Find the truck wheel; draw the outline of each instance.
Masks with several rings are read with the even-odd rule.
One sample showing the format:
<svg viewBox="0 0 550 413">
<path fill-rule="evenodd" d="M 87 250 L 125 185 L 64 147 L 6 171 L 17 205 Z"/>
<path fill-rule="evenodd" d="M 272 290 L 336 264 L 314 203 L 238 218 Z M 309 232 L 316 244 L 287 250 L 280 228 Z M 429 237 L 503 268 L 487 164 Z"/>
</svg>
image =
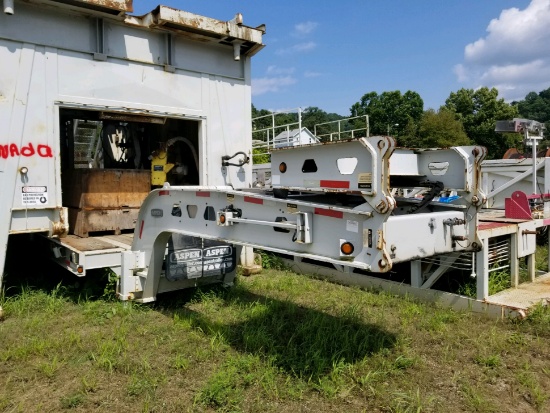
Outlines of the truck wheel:
<svg viewBox="0 0 550 413">
<path fill-rule="evenodd" d="M 287 199 L 288 195 L 288 189 L 276 188 L 274 188 L 273 191 L 274 197 L 280 199 Z"/>
</svg>

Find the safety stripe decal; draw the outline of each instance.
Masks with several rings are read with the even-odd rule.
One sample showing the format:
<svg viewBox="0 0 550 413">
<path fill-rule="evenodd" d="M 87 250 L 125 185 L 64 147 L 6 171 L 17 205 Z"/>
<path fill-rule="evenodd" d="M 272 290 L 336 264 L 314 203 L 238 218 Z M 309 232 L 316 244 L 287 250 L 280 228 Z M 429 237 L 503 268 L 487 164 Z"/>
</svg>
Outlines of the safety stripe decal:
<svg viewBox="0 0 550 413">
<path fill-rule="evenodd" d="M 263 199 L 251 197 L 249 196 L 245 196 L 244 198 L 244 202 L 246 202 L 256 204 L 263 205 Z"/>
<path fill-rule="evenodd" d="M 343 218 L 343 212 L 341 211 L 330 210 L 330 209 L 315 208 L 314 214 L 319 215 L 330 217 L 339 218 Z"/>
<path fill-rule="evenodd" d="M 320 187 L 335 188 L 341 188 L 346 189 L 350 187 L 350 182 L 348 181 L 328 180 L 321 180 L 320 183 Z"/>
<path fill-rule="evenodd" d="M 196 193 L 197 198 L 198 197 L 210 197 L 210 192 L 198 191 Z"/>
</svg>

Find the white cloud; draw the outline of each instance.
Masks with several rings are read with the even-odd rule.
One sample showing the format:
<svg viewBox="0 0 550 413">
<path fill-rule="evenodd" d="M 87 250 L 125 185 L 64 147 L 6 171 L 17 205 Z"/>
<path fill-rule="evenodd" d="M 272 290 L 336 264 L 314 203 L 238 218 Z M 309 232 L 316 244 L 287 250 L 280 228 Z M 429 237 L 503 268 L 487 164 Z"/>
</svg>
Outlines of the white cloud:
<svg viewBox="0 0 550 413">
<path fill-rule="evenodd" d="M 294 26 L 294 35 L 298 36 L 302 36 L 307 35 L 311 33 L 315 30 L 319 23 L 308 21 L 306 22 L 299 23 Z"/>
<path fill-rule="evenodd" d="M 295 69 L 294 67 L 281 67 L 273 65 L 270 65 L 267 69 L 267 74 L 270 75 L 289 75 L 293 73 L 294 73 Z"/>
<path fill-rule="evenodd" d="M 285 49 L 280 49 L 275 52 L 278 55 L 285 55 L 298 53 L 311 51 L 312 50 L 317 46 L 315 42 L 311 41 L 309 42 L 299 43 Z"/>
<path fill-rule="evenodd" d="M 491 66 L 482 74 L 482 79 L 493 83 L 498 81 L 502 82 L 513 83 L 528 81 L 535 83 L 542 82 L 550 80 L 550 66 L 547 60 L 538 59 L 533 61 L 522 64 L 512 64 L 505 66 Z"/>
<path fill-rule="evenodd" d="M 276 76 L 274 77 L 265 77 L 252 79 L 252 95 L 255 96 L 261 95 L 270 92 L 277 92 L 284 87 L 289 86 L 296 83 L 296 79 L 291 76 Z"/>
<path fill-rule="evenodd" d="M 457 64 L 453 69 L 454 72 L 457 77 L 459 82 L 466 82 L 469 78 L 469 76 L 467 70 L 463 64 Z"/>
<path fill-rule="evenodd" d="M 322 73 L 318 72 L 311 71 L 308 71 L 304 72 L 304 77 L 309 78 L 313 78 L 317 77 L 322 76 Z"/>
<path fill-rule="evenodd" d="M 538 92 L 550 86 L 550 0 L 531 0 L 530 4 L 524 9 L 512 8 L 503 10 L 498 18 L 492 19 L 487 28 L 487 35 L 465 46 L 464 63 L 454 66 L 454 72 L 460 82 L 498 88 L 501 96 L 508 100 L 514 100 L 523 99 L 528 92 L 533 91 Z"/>
</svg>

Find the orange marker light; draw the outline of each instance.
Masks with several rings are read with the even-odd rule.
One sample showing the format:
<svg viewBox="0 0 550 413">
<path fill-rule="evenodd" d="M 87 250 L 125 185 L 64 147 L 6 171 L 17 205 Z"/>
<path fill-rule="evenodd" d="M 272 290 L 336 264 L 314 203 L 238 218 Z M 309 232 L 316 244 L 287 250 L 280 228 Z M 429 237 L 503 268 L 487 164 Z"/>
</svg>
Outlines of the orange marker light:
<svg viewBox="0 0 550 413">
<path fill-rule="evenodd" d="M 221 224 L 225 224 L 226 220 L 226 216 L 223 214 L 221 214 L 219 218 L 219 220 Z"/>
<path fill-rule="evenodd" d="M 346 242 L 342 244 L 340 249 L 341 249 L 342 254 L 349 255 L 350 255 L 354 252 L 354 248 L 353 244 L 349 242 Z"/>
<path fill-rule="evenodd" d="M 285 162 L 281 162 L 279 166 L 279 170 L 281 173 L 285 173 L 287 170 L 287 166 Z"/>
</svg>

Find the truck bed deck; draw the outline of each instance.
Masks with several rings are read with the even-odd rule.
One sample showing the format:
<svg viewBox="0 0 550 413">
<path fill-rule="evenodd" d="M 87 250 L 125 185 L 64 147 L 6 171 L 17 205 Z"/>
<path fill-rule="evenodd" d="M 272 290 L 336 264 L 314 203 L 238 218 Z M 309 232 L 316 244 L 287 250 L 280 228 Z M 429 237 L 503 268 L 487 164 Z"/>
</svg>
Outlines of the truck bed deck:
<svg viewBox="0 0 550 413">
<path fill-rule="evenodd" d="M 133 237 L 133 233 L 128 234 L 93 236 L 85 238 L 75 235 L 69 235 L 58 240 L 60 244 L 82 252 L 89 252 L 102 251 L 117 248 L 121 248 L 127 251 L 131 246 Z"/>
<path fill-rule="evenodd" d="M 133 232 L 128 234 L 91 236 L 86 238 L 75 235 L 71 235 L 61 238 L 49 238 L 53 251 L 56 262 L 63 267 L 78 276 L 85 276 L 87 270 L 102 268 L 112 268 L 115 272 L 120 268 L 121 262 L 121 252 L 129 250 L 131 248 L 133 237 Z"/>
</svg>

